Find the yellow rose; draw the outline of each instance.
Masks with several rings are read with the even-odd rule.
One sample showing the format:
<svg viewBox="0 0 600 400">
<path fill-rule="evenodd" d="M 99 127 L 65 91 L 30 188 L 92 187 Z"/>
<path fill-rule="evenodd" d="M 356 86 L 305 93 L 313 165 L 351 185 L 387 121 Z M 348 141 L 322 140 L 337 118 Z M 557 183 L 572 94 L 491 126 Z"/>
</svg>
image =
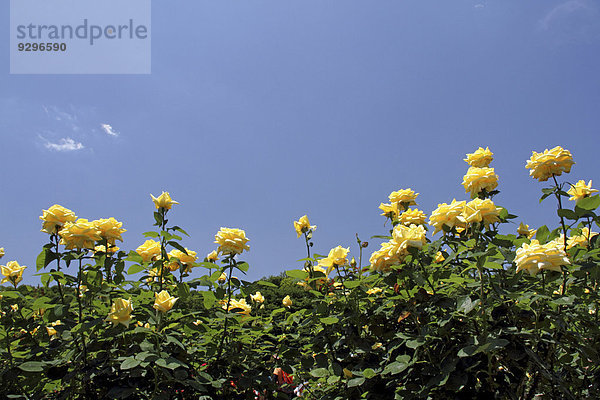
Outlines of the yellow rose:
<svg viewBox="0 0 600 400">
<path fill-rule="evenodd" d="M 290 308 L 293 304 L 293 303 L 289 295 L 287 295 L 282 301 L 283 306 Z"/>
<path fill-rule="evenodd" d="M 94 223 L 80 217 L 76 222 L 66 222 L 63 228 L 58 233 L 61 237 L 61 244 L 65 245 L 65 249 L 93 249 L 96 241 L 101 240 L 99 232 Z"/>
<path fill-rule="evenodd" d="M 454 227 L 464 227 L 465 223 L 464 217 L 462 216 L 466 202 L 464 201 L 456 201 L 454 198 L 451 204 L 444 203 L 438 204 L 438 208 L 431 213 L 429 224 L 435 228 L 433 235 L 442 230 L 444 225 L 445 226 L 450 229 Z"/>
<path fill-rule="evenodd" d="M 144 262 L 148 262 L 154 259 L 159 256 L 160 256 L 161 252 L 161 245 L 159 242 L 152 240 L 147 240 L 135 250 L 142 258 Z"/>
<path fill-rule="evenodd" d="M 484 168 L 470 167 L 463 179 L 462 183 L 465 189 L 465 192 L 470 192 L 472 198 L 476 197 L 482 190 L 493 191 L 498 185 L 498 176 L 494 173 L 494 168 L 482 167 Z"/>
<path fill-rule="evenodd" d="M 160 276 L 160 272 L 159 268 L 152 268 L 148 269 L 148 277 L 145 281 L 149 283 L 154 281 L 158 281 Z"/>
<path fill-rule="evenodd" d="M 517 230 L 518 235 L 527 236 L 528 236 L 530 231 L 529 229 L 529 225 L 525 224 L 522 222 L 521 222 Z"/>
<path fill-rule="evenodd" d="M 55 204 L 47 210 L 43 210 L 43 215 L 39 217 L 43 221 L 43 226 L 41 231 L 46 233 L 53 234 L 57 233 L 58 229 L 62 227 L 65 223 L 70 222 L 74 222 L 77 218 L 74 212 L 59 205 Z"/>
<path fill-rule="evenodd" d="M 573 236 L 568 238 L 567 243 L 567 249 L 571 248 L 578 245 L 583 247 L 587 247 L 589 243 L 589 239 L 598 234 L 597 232 L 590 232 L 589 227 L 585 227 L 581 229 L 581 234 Z"/>
<path fill-rule="evenodd" d="M 341 266 L 347 264 L 347 255 L 349 251 L 349 248 L 342 248 L 342 246 L 338 246 L 332 249 L 331 249 L 327 257 L 323 259 L 319 260 L 318 265 L 327 268 L 327 275 L 337 266 Z"/>
<path fill-rule="evenodd" d="M 128 328 L 131 318 L 131 314 L 133 310 L 133 307 L 131 303 L 131 299 L 127 300 L 121 298 L 117 298 L 112 302 L 111 310 L 109 314 L 105 320 L 112 322 L 114 326 L 121 324 Z"/>
<path fill-rule="evenodd" d="M 389 243 L 392 245 L 391 251 L 397 255 L 407 255 L 409 247 L 419 249 L 426 243 L 426 232 L 423 226 L 413 224 L 409 226 L 399 225 L 395 226 L 392 233 L 392 238 Z"/>
<path fill-rule="evenodd" d="M 264 303 L 265 299 L 263 295 L 262 295 L 260 291 L 257 291 L 254 295 L 250 295 L 250 296 L 252 300 L 253 301 L 260 304 Z"/>
<path fill-rule="evenodd" d="M 396 205 L 400 209 L 406 210 L 410 205 L 416 205 L 415 199 L 420 193 L 415 193 L 412 189 L 408 188 L 409 189 L 403 189 L 396 191 L 392 192 L 389 196 L 389 200 L 391 204 Z"/>
<path fill-rule="evenodd" d="M 168 254 L 170 259 L 175 258 L 179 259 L 179 260 L 185 267 L 185 271 L 187 272 L 191 271 L 191 266 L 197 259 L 196 252 L 185 248 L 188 254 L 186 254 L 180 250 L 176 249 L 171 250 Z M 171 271 L 175 271 L 179 268 L 179 264 L 173 260 L 169 263 L 168 267 Z"/>
<path fill-rule="evenodd" d="M 213 251 L 206 256 L 206 258 L 208 261 L 209 262 L 215 263 L 218 259 L 218 255 L 216 251 L 213 250 Z"/>
<path fill-rule="evenodd" d="M 440 251 L 438 251 L 435 256 L 434 261 L 434 263 L 443 263 L 441 262 L 445 261 L 445 257 L 444 257 L 442 252 Z"/>
<path fill-rule="evenodd" d="M 99 253 L 115 253 L 119 251 L 120 249 L 118 246 L 110 245 L 109 246 L 108 252 L 107 251 L 105 246 L 103 245 L 98 245 L 94 247 L 94 252 Z"/>
<path fill-rule="evenodd" d="M 60 320 L 56 320 L 56 321 L 50 324 L 50 327 L 46 327 L 48 335 L 52 338 L 53 336 L 57 335 L 57 332 L 55 328 L 56 326 L 63 325 L 61 321 Z"/>
<path fill-rule="evenodd" d="M 227 300 L 223 300 L 221 301 L 222 307 L 224 310 L 229 311 L 237 309 L 236 313 L 244 315 L 249 315 L 252 309 L 251 305 L 247 304 L 246 300 L 244 299 L 239 300 L 231 299 L 229 303 L 229 309 L 227 309 Z"/>
<path fill-rule="evenodd" d="M 304 233 L 308 232 L 309 230 L 312 231 L 316 230 L 317 226 L 311 226 L 308 219 L 307 215 L 303 215 L 298 221 L 293 222 L 296 233 L 298 238 Z"/>
<path fill-rule="evenodd" d="M 398 253 L 398 249 L 395 245 L 390 242 L 386 242 L 381 244 L 381 248 L 377 251 L 373 252 L 369 260 L 371 266 L 371 270 L 379 272 L 384 272 L 388 271 L 391 266 L 398 264 L 401 262 L 403 254 Z"/>
<path fill-rule="evenodd" d="M 11 311 L 16 312 L 20 309 L 19 308 L 18 304 L 14 304 L 9 307 L 11 307 Z"/>
<path fill-rule="evenodd" d="M 178 299 L 178 298 L 171 296 L 165 289 L 159 293 L 155 293 L 155 302 L 153 307 L 159 311 L 165 313 L 170 310 Z"/>
<path fill-rule="evenodd" d="M 154 197 L 151 193 L 151 197 L 155 205 L 156 209 L 158 209 L 163 208 L 168 210 L 171 209 L 173 204 L 180 204 L 171 198 L 169 193 L 163 191 L 161 195 L 158 198 Z"/>
<path fill-rule="evenodd" d="M 116 240 L 123 241 L 121 234 L 127 231 L 121 228 L 123 224 L 112 217 L 111 217 L 107 219 L 99 219 L 92 222 L 98 231 L 98 233 L 102 239 L 106 239 L 109 244 L 114 245 Z"/>
<path fill-rule="evenodd" d="M 379 215 L 385 216 L 393 220 L 397 217 L 398 213 L 398 205 L 396 204 L 381 203 L 379 207 L 383 212 L 383 213 Z"/>
<path fill-rule="evenodd" d="M 468 163 L 470 166 L 479 168 L 486 167 L 490 164 L 493 159 L 493 154 L 487 146 L 485 150 L 480 146 L 474 153 L 470 153 L 466 154 L 467 158 L 463 160 Z"/>
<path fill-rule="evenodd" d="M 574 200 L 578 201 L 584 198 L 589 196 L 593 193 L 595 193 L 599 191 L 591 188 L 592 182 L 591 179 L 587 185 L 584 180 L 579 180 L 576 184 L 569 189 L 567 193 L 572 196 L 568 200 Z"/>
<path fill-rule="evenodd" d="M 571 264 L 567 257 L 565 251 L 561 248 L 553 241 L 541 246 L 537 240 L 532 240 L 530 244 L 524 243 L 516 252 L 516 257 L 514 261 L 517 266 L 517 271 L 526 270 L 531 276 L 535 275 L 541 270 L 551 270 L 561 272 L 561 266 Z"/>
<path fill-rule="evenodd" d="M 546 149 L 543 153 L 532 152 L 531 158 L 527 161 L 526 168 L 531 170 L 529 175 L 541 182 L 547 180 L 554 175 L 559 176 L 564 172 L 569 173 L 572 165 L 574 164 L 571 153 L 559 146 L 558 146 L 550 150 Z"/>
<path fill-rule="evenodd" d="M 528 239 L 532 239 L 536 233 L 538 231 L 533 229 L 529 229 L 529 225 L 525 224 L 521 222 L 517 230 L 518 235 L 526 236 Z"/>
<path fill-rule="evenodd" d="M 5 251 L 4 248 L 0 248 L 0 259 L 5 255 Z"/>
<path fill-rule="evenodd" d="M 218 282 L 222 284 L 223 282 L 224 284 L 227 280 L 227 275 L 223 272 L 222 272 L 218 279 Z"/>
<path fill-rule="evenodd" d="M 22 279 L 23 272 L 26 268 L 26 266 L 20 266 L 17 261 L 11 261 L 4 265 L 0 266 L 1 274 L 5 276 L 5 277 L 0 283 L 4 283 L 9 281 L 16 287 L 17 285 Z"/>
<path fill-rule="evenodd" d="M 377 288 L 372 288 L 366 291 L 366 294 L 371 295 L 380 293 L 384 290 L 382 288 L 376 287 Z"/>
<path fill-rule="evenodd" d="M 227 228 L 221 227 L 219 232 L 215 236 L 215 241 L 219 246 L 217 252 L 227 255 L 230 254 L 241 254 L 245 250 L 249 251 L 249 247 L 246 243 L 250 240 L 246 238 L 245 231 L 239 229 L 231 228 Z"/>
<path fill-rule="evenodd" d="M 427 216 L 423 211 L 416 209 L 409 209 L 400 214 L 399 221 L 403 224 L 408 226 L 413 224 L 417 225 L 424 224 L 426 220 Z"/>
<path fill-rule="evenodd" d="M 500 208 L 496 207 L 494 203 L 489 199 L 482 200 L 477 198 L 466 204 L 463 212 L 463 216 L 467 224 L 477 223 L 482 223 L 487 226 L 500 220 L 499 215 Z"/>
</svg>

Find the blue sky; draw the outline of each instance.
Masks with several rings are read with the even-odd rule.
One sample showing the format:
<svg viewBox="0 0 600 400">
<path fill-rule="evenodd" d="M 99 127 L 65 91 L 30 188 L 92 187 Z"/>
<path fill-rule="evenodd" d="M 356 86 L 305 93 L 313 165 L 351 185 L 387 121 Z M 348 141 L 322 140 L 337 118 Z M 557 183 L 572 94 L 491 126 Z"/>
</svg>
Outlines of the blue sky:
<svg viewBox="0 0 600 400">
<path fill-rule="evenodd" d="M 41 210 L 58 203 L 89 219 L 116 217 L 126 228 L 124 248 L 134 249 L 145 240 L 141 234 L 153 227 L 151 195 L 166 190 L 179 202 L 169 219 L 191 233 L 183 243 L 203 256 L 214 249 L 214 235 L 221 226 L 243 228 L 247 233 L 251 250 L 244 258 L 252 265 L 247 278 L 254 279 L 299 267 L 306 248 L 293 230 L 292 221 L 307 213 L 316 226 L 314 251 L 324 254 L 339 243 L 357 255 L 355 232 L 363 239 L 388 231 L 377 207 L 391 191 L 409 187 L 420 193 L 417 206 L 428 214 L 441 202 L 467 198 L 460 183 L 468 165 L 461 160 L 479 146 L 490 146 L 502 193 L 494 199 L 533 227 L 557 223 L 551 200 L 538 204 L 542 184 L 529 178 L 524 162 L 536 151 L 561 145 L 571 151 L 576 162 L 567 180 L 592 179 L 600 187 L 597 156 L 600 97 L 600 5 L 592 0 L 472 1 L 376 1 L 334 0 L 209 2 L 207 1 L 154 2 L 152 10 L 152 75 L 9 75 L 9 40 L 0 41 L 0 102 L 1 216 L 0 247 L 6 248 L 4 262 L 15 259 L 28 266 L 24 282 L 35 283 L 35 258 L 48 237 L 41 230 Z M 0 7 L 1 21 L 8 22 L 9 8 L 7 1 Z M 366 255 L 378 248 L 379 241 L 372 239 Z"/>
</svg>

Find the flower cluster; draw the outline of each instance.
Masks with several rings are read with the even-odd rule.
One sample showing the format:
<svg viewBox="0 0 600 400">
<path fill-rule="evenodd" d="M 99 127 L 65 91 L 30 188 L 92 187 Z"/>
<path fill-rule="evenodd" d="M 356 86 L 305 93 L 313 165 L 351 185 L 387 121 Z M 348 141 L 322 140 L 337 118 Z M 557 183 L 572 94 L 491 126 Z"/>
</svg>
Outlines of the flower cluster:
<svg viewBox="0 0 600 400">
<path fill-rule="evenodd" d="M 252 307 L 251 305 L 247 303 L 245 299 L 236 300 L 232 298 L 229 302 L 229 308 L 227 300 L 222 300 L 221 302 L 223 310 L 229 311 L 236 310 L 235 312 L 239 314 L 245 315 L 249 315 L 251 313 Z"/>
<path fill-rule="evenodd" d="M 416 205 L 416 199 L 419 193 L 415 193 L 412 189 L 408 188 L 409 189 L 401 189 L 397 191 L 392 192 L 388 197 L 390 203 L 381 203 L 379 207 L 383 212 L 381 215 L 388 217 L 393 220 L 395 220 L 401 212 L 407 210 L 409 206 Z"/>
<path fill-rule="evenodd" d="M 371 254 L 370 261 L 372 271 L 385 272 L 393 265 L 400 263 L 408 253 L 410 248 L 421 249 L 426 242 L 426 232 L 424 227 L 420 225 L 414 225 L 407 226 L 398 224 L 394 227 L 391 240 L 382 244 L 380 249 Z"/>
<path fill-rule="evenodd" d="M 184 267 L 184 272 L 190 272 L 194 262 L 197 260 L 197 252 L 185 248 L 187 254 L 180 250 L 176 249 L 171 250 L 168 254 L 169 256 L 169 262 L 168 267 L 171 271 L 175 271 L 179 269 L 179 263 L 174 259 L 178 259 Z"/>
<path fill-rule="evenodd" d="M 467 158 L 465 160 L 470 166 L 466 174 L 463 178 L 462 184 L 466 193 L 470 193 L 471 198 L 475 198 L 484 190 L 489 193 L 498 187 L 498 177 L 495 173 L 494 168 L 490 168 L 489 165 L 493 158 L 493 154 L 488 148 L 484 149 L 481 147 L 473 153 L 467 154 Z"/>
</svg>

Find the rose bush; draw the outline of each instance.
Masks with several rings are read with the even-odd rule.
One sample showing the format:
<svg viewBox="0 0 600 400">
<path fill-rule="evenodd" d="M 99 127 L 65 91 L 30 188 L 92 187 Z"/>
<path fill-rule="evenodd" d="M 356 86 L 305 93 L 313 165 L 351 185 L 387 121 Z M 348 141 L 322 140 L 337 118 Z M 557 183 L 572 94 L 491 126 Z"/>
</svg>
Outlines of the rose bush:
<svg viewBox="0 0 600 400">
<path fill-rule="evenodd" d="M 556 223 L 531 229 L 523 221 L 518 227 L 511 221 L 516 218 L 492 198 L 498 194 L 490 148 L 480 148 L 466 157 L 469 167 L 464 186 L 473 199 L 441 203 L 430 213 L 428 226 L 424 212 L 413 208 L 418 194 L 411 189 L 396 190 L 380 208 L 392 225 L 390 231 L 371 239 L 383 241 L 375 247 L 357 238 L 355 249 L 345 244 L 332 248 L 326 256 L 313 253 L 313 227 L 306 215 L 292 224 L 306 254 L 300 265 L 281 276 L 251 282 L 241 279 L 250 267 L 240 258 L 250 247 L 244 229 L 223 227 L 215 235 L 215 249 L 202 260 L 180 243 L 186 230 L 170 223 L 173 200 L 167 192 L 153 198 L 155 230 L 144 233 L 145 242 L 134 251 L 123 251 L 114 245 L 126 231 L 114 217 L 89 221 L 57 204 L 42 212 L 42 231 L 50 235 L 35 265 L 43 285 L 37 289 L 21 284 L 24 267 L 13 260 L 0 267 L 6 285 L 0 293 L 0 392 L 6 398 L 75 399 L 224 399 L 306 398 L 311 399 L 543 398 L 562 399 L 597 398 L 600 394 L 599 322 L 600 237 L 592 228 L 600 224 L 600 199 L 590 182 L 560 183 L 556 177 L 569 172 L 574 162 L 569 151 L 559 147 L 534 154 L 526 164 L 534 180 L 554 182 L 543 190 L 542 200 L 553 196 L 557 205 Z M 196 279 L 189 278 L 193 269 L 202 271 Z M 362 254 L 370 247 L 377 248 L 369 254 Z"/>
</svg>

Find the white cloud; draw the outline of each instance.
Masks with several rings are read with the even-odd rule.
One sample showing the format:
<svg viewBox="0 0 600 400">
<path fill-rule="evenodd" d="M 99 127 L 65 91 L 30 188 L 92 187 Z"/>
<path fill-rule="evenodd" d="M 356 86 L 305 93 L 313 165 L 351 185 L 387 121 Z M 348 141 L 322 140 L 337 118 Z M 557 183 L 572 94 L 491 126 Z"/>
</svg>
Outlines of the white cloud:
<svg viewBox="0 0 600 400">
<path fill-rule="evenodd" d="M 74 140 L 68 137 L 66 138 L 62 138 L 56 143 L 51 142 L 44 138 L 40 136 L 46 143 L 44 145 L 47 149 L 55 151 L 75 151 L 83 149 L 84 145 L 82 143 L 74 141 Z"/>
<path fill-rule="evenodd" d="M 119 136 L 119 133 L 114 130 L 111 125 L 107 124 L 101 124 L 101 128 L 103 129 L 105 133 L 111 136 Z"/>
</svg>

